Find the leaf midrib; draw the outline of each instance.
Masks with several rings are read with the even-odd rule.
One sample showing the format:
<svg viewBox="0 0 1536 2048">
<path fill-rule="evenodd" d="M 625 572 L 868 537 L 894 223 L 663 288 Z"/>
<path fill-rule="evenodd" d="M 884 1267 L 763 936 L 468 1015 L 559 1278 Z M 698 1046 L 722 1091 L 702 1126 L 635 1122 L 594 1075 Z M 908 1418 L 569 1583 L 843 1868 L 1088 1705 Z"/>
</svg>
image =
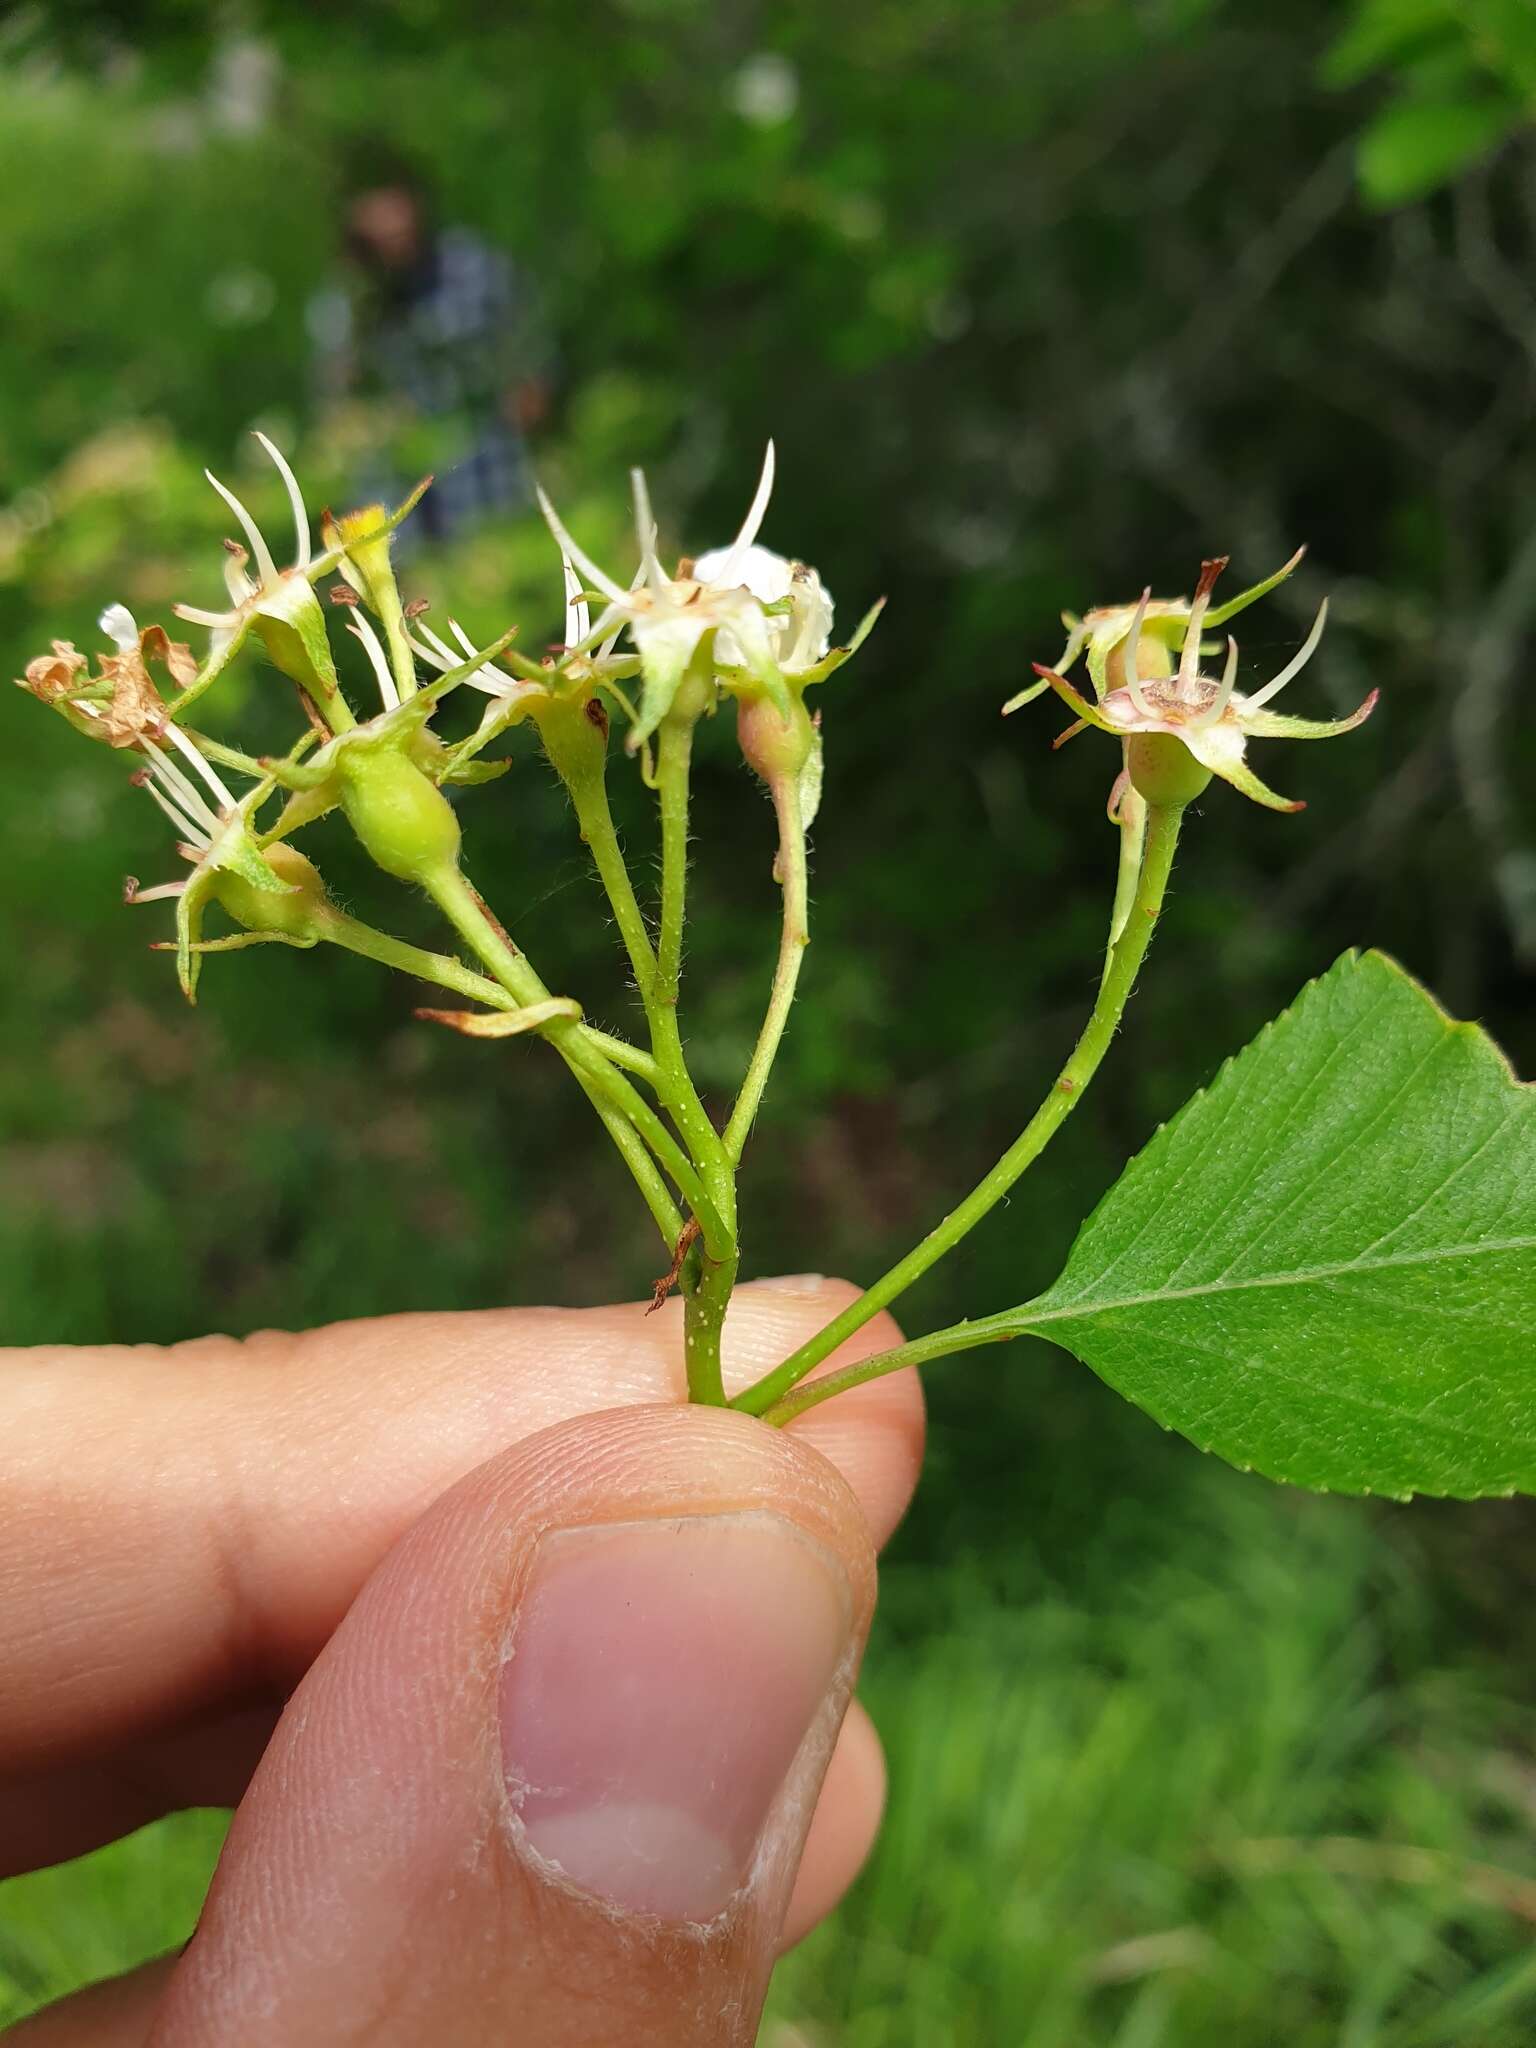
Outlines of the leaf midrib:
<svg viewBox="0 0 1536 2048">
<path fill-rule="evenodd" d="M 1261 1288 L 1284 1288 L 1408 1266 L 1443 1263 L 1449 1260 L 1536 1249 L 1536 1235 L 1502 1239 L 1482 1239 L 1472 1244 L 1434 1248 L 1371 1259 L 1358 1259 L 1273 1274 L 1259 1274 L 1236 1280 L 1223 1277 L 1188 1287 L 1092 1300 L 1081 1296 L 1076 1302 L 1033 1313 L 1028 1309 L 1019 1312 L 1021 1328 L 1032 1329 L 1048 1322 L 1079 1319 L 1120 1309 L 1151 1306 Z"/>
</svg>

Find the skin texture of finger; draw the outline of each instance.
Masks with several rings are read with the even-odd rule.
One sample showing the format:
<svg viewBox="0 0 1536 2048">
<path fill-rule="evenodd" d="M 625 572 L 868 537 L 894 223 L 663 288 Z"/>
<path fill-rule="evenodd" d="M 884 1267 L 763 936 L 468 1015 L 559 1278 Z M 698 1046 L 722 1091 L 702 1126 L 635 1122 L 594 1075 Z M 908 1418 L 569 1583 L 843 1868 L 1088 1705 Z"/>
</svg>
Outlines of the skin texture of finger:
<svg viewBox="0 0 1536 2048">
<path fill-rule="evenodd" d="M 837 1906 L 862 1869 L 874 1845 L 884 1811 L 887 1783 L 885 1760 L 878 1733 L 859 1700 L 850 1703 L 813 1816 L 809 1834 L 780 1937 L 781 1950 L 795 1945 Z"/>
<path fill-rule="evenodd" d="M 237 1819 L 197 1935 L 178 1966 L 149 2037 L 152 2048 L 237 2040 L 246 2048 L 413 2048 L 424 2040 L 566 2048 L 748 2048 L 816 1793 L 844 1709 L 873 1605 L 874 1554 L 861 1506 L 829 1462 L 789 1436 L 720 1410 L 632 1408 L 558 1424 L 488 1462 L 430 1509 L 375 1572 L 291 1701 Z"/>
<path fill-rule="evenodd" d="M 0 1352 L 0 1637 L 7 1679 L 0 1691 L 0 1767 L 8 1777 L 108 1753 L 198 1715 L 289 1689 L 320 1649 L 388 1545 L 445 1489 L 502 1446 L 597 1408 L 682 1399 L 678 1309 L 649 1317 L 637 1306 L 576 1312 L 536 1310 L 383 1318 L 292 1336 L 205 1340 L 170 1350 Z M 812 1412 L 795 1433 L 824 1447 L 851 1483 L 878 1541 L 890 1532 L 911 1494 L 921 1450 L 921 1404 L 912 1375 L 899 1375 Z M 725 1328 L 731 1381 L 744 1385 L 832 1316 L 851 1296 L 846 1284 L 809 1279 L 740 1289 Z M 895 1341 L 895 1325 L 879 1317 L 838 1358 L 861 1356 Z"/>
<path fill-rule="evenodd" d="M 876 1839 L 885 1801 L 886 1771 L 879 1736 L 857 1699 L 849 1704 L 815 1808 L 779 1942 L 780 1951 L 797 1943 L 835 1908 L 861 1870 Z M 143 2048 L 157 2002 L 175 1962 L 172 1957 L 65 1999 L 3 2034 L 6 2048 Z M 241 1794 L 277 1721 L 276 1713 L 244 1716 L 229 1731 L 240 1774 L 239 1789 L 207 1802 L 232 1804 Z M 92 1788 L 111 1801 L 122 1797 L 104 1770 Z M 122 1820 L 119 1832 L 138 1825 L 147 1814 Z M 38 1827 L 44 1828 L 45 1803 L 38 1799 Z"/>
</svg>

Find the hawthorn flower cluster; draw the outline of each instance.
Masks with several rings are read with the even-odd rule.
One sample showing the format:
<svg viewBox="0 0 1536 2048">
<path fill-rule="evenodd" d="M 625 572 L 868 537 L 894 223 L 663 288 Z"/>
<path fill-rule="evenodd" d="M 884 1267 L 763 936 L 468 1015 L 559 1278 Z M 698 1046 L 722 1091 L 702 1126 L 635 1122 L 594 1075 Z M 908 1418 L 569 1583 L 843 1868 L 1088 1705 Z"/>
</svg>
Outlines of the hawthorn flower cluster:
<svg viewBox="0 0 1536 2048">
<path fill-rule="evenodd" d="M 302 876 L 280 851 L 302 826 L 339 807 L 383 870 L 414 883 L 458 857 L 459 821 L 442 788 L 492 779 L 511 765 L 484 752 L 507 729 L 528 719 L 564 773 L 573 733 L 606 738 L 611 714 L 627 720 L 629 749 L 644 749 L 690 682 L 694 717 L 721 694 L 772 705 L 779 726 L 806 724 L 802 691 L 834 670 L 852 649 L 832 649 L 833 603 L 815 571 L 759 543 L 775 477 L 771 443 L 748 515 L 731 544 L 664 571 L 643 473 L 632 477 L 641 566 L 627 585 L 601 570 L 570 536 L 541 491 L 541 503 L 560 553 L 565 595 L 564 641 L 537 662 L 512 651 L 510 631 L 479 647 L 456 618 L 441 633 L 400 597 L 389 541 L 425 485 L 392 514 L 377 505 L 323 523 L 320 553 L 299 482 L 280 449 L 257 434 L 285 489 L 294 521 L 291 558 L 285 565 L 243 501 L 210 471 L 206 476 L 239 530 L 223 544 L 224 605 L 174 604 L 176 619 L 208 635 L 202 655 L 155 624 L 141 629 L 122 604 L 108 604 L 98 623 L 110 647 L 92 659 L 64 640 L 29 665 L 19 683 L 85 734 L 140 757 L 135 778 L 171 821 L 189 875 L 154 887 L 127 886 L 131 903 L 176 902 L 178 971 L 185 994 L 194 999 L 201 956 L 233 942 L 202 937 L 203 913 L 215 901 L 251 936 L 312 945 L 321 884 L 307 859 Z M 252 646 L 295 685 L 306 724 L 287 756 L 252 758 L 214 740 L 190 722 L 194 709 L 237 655 Z M 378 701 L 351 703 L 338 676 L 320 586 L 334 574 L 329 596 L 364 653 Z M 444 741 L 431 723 L 442 701 L 461 685 L 489 700 L 469 737 Z M 285 798 L 275 819 L 257 821 L 272 800 Z"/>
</svg>

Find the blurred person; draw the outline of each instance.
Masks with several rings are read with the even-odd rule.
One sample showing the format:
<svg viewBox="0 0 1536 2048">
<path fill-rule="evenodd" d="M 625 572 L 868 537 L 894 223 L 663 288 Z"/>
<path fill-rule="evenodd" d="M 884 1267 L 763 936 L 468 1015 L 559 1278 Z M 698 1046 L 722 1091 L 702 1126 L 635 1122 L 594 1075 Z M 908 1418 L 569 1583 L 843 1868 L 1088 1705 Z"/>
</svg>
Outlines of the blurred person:
<svg viewBox="0 0 1536 2048">
<path fill-rule="evenodd" d="M 372 151 L 345 207 L 342 237 L 348 275 L 318 296 L 308 314 L 322 399 L 381 398 L 402 413 L 394 454 L 400 474 L 363 478 L 364 496 L 397 497 L 426 470 L 437 479 L 415 518 L 422 536 L 440 540 L 469 529 L 488 516 L 520 510 L 533 499 L 525 435 L 546 416 L 550 393 L 550 353 L 535 289 L 524 271 L 466 227 L 438 225 L 426 181 L 409 163 Z"/>
</svg>

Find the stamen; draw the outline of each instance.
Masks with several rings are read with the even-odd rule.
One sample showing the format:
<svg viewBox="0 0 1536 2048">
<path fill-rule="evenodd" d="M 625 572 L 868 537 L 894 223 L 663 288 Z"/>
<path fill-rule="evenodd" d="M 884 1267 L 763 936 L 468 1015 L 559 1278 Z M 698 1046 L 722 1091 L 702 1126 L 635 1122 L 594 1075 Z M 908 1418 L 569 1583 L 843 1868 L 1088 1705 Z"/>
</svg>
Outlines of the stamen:
<svg viewBox="0 0 1536 2048">
<path fill-rule="evenodd" d="M 621 604 L 627 604 L 627 593 L 604 573 L 576 543 L 560 519 L 543 488 L 538 486 L 536 493 L 541 512 L 563 554 L 568 554 L 592 584 L 609 598 Z"/>
<path fill-rule="evenodd" d="M 206 827 L 195 824 L 184 816 L 153 777 L 146 777 L 142 785 L 168 818 L 180 837 L 205 850 L 210 843 L 212 835 Z"/>
<path fill-rule="evenodd" d="M 217 613 L 200 608 L 177 603 L 172 606 L 173 615 L 182 621 L 216 630 L 226 630 L 239 623 L 238 613 L 233 611 Z"/>
<path fill-rule="evenodd" d="M 269 456 L 278 470 L 287 491 L 295 523 L 296 549 L 294 567 L 301 572 L 309 568 L 312 557 L 310 528 L 299 485 L 290 466 L 280 451 L 264 433 L 256 429 L 254 436 Z"/>
<path fill-rule="evenodd" d="M 244 531 L 260 574 L 262 588 L 277 582 L 278 572 L 266 542 L 251 516 L 239 499 L 206 468 L 205 477 L 234 514 Z"/>
<path fill-rule="evenodd" d="M 1151 587 L 1147 586 L 1143 592 L 1135 612 L 1130 630 L 1122 646 L 1122 666 L 1126 688 L 1137 711 L 1144 716 L 1154 716 L 1151 706 L 1142 692 L 1139 674 L 1139 643 L 1151 595 Z"/>
<path fill-rule="evenodd" d="M 207 830 L 217 830 L 218 819 L 202 794 L 175 762 L 145 736 L 140 742 L 146 755 L 147 765 L 144 772 L 149 781 L 156 781 L 189 816 L 204 821 Z"/>
<path fill-rule="evenodd" d="M 764 519 L 774 486 L 776 467 L 775 445 L 771 437 L 767 444 L 764 461 L 757 487 L 746 517 L 729 553 L 749 547 L 755 542 Z"/>
<path fill-rule="evenodd" d="M 124 886 L 124 904 L 135 905 L 181 897 L 185 893 L 188 883 L 184 880 L 178 880 L 143 889 L 139 887 L 135 880 Z"/>
<path fill-rule="evenodd" d="M 1177 685 L 1181 697 L 1189 694 L 1198 672 L 1201 630 L 1214 585 L 1231 558 L 1224 556 L 1203 561 L 1181 648 Z"/>
<path fill-rule="evenodd" d="M 202 753 L 174 722 L 170 720 L 161 729 L 162 736 L 169 739 L 193 765 L 216 796 L 224 809 L 233 810 L 238 808 L 237 799 L 226 786 Z M 167 761 L 167 767 L 173 766 Z"/>
<path fill-rule="evenodd" d="M 1220 685 L 1210 706 L 1186 722 L 1191 730 L 1206 730 L 1218 723 L 1225 712 L 1234 690 L 1238 664 L 1238 645 L 1234 637 L 1228 635 L 1226 663 Z"/>
<path fill-rule="evenodd" d="M 1304 643 L 1292 660 L 1279 674 L 1248 700 L 1245 709 L 1258 709 L 1275 697 L 1300 671 L 1310 659 L 1320 641 L 1325 628 L 1328 611 L 1328 601 L 1326 597 L 1321 604 L 1313 625 Z"/>
<path fill-rule="evenodd" d="M 564 638 L 566 646 L 573 646 L 586 639 L 591 629 L 589 607 L 581 595 L 583 587 L 570 557 L 562 552 L 562 564 L 565 599 Z"/>
<path fill-rule="evenodd" d="M 382 644 L 367 617 L 360 610 L 347 619 L 347 629 L 361 644 L 368 656 L 377 681 L 384 711 L 398 709 L 401 700 Z"/>
</svg>

